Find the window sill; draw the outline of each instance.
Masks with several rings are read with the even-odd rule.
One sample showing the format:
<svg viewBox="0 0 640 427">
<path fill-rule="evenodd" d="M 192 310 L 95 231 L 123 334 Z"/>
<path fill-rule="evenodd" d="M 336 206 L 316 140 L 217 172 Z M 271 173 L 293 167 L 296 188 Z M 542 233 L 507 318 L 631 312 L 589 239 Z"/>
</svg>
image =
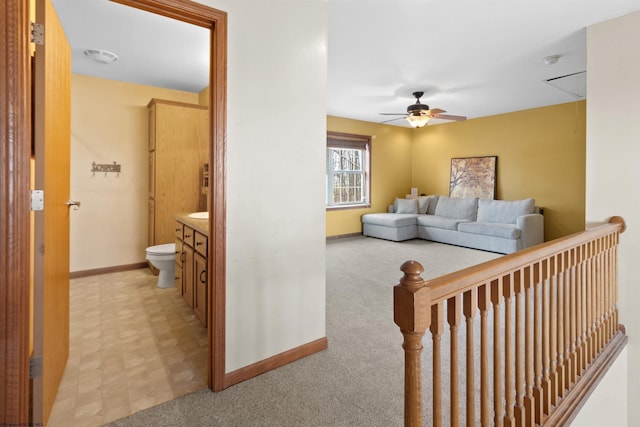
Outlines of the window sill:
<svg viewBox="0 0 640 427">
<path fill-rule="evenodd" d="M 326 211 L 344 210 L 355 209 L 366 209 L 371 208 L 371 204 L 355 204 L 353 205 L 348 205 L 332 206 L 328 206 L 326 207 Z"/>
</svg>

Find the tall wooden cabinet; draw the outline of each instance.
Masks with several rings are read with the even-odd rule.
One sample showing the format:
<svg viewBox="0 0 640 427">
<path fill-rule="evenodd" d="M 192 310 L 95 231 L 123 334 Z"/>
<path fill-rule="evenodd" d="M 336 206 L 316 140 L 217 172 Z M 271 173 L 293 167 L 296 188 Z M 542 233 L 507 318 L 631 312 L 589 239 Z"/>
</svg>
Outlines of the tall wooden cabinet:
<svg viewBox="0 0 640 427">
<path fill-rule="evenodd" d="M 209 125 L 208 108 L 204 106 L 157 99 L 152 99 L 147 106 L 149 115 L 149 210 L 148 233 L 149 246 L 174 242 L 175 224 L 174 214 L 178 212 L 194 212 L 206 210 L 206 197 L 201 190 L 204 164 L 208 162 L 209 150 Z"/>
</svg>

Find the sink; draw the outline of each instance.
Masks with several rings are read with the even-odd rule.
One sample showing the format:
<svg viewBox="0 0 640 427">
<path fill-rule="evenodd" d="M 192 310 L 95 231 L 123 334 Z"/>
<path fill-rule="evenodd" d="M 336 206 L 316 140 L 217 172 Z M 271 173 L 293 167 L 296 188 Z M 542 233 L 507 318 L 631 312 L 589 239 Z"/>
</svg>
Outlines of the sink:
<svg viewBox="0 0 640 427">
<path fill-rule="evenodd" d="M 188 215 L 188 217 L 195 219 L 209 219 L 209 213 L 207 212 L 196 212 Z"/>
</svg>

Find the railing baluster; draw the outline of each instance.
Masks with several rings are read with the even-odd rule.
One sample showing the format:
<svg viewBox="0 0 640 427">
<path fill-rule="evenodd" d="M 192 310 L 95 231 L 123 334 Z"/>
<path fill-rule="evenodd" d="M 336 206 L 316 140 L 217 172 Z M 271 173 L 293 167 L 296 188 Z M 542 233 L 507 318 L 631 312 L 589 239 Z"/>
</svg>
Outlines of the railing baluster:
<svg viewBox="0 0 640 427">
<path fill-rule="evenodd" d="M 542 423 L 543 406 L 542 383 L 542 352 L 543 348 L 542 339 L 542 306 L 541 289 L 542 285 L 541 280 L 541 266 L 539 262 L 534 265 L 534 277 L 533 281 L 534 295 L 533 305 L 534 319 L 534 324 L 533 328 L 534 332 L 534 374 L 535 378 L 534 391 L 534 399 L 536 403 L 535 408 L 535 420 L 538 425 Z"/>
<path fill-rule="evenodd" d="M 576 275 L 577 269 L 575 263 L 575 250 L 573 249 L 568 252 L 571 254 L 570 281 L 570 301 L 571 305 L 570 318 L 570 330 L 569 341 L 571 346 L 570 353 L 570 360 L 569 379 L 568 383 L 571 387 L 575 383 L 577 375 L 578 339 L 577 333 L 578 327 L 577 327 L 579 319 L 578 318 L 577 307 L 579 287 L 577 285 Z"/>
<path fill-rule="evenodd" d="M 604 281 L 605 277 L 604 273 L 605 261 L 605 238 L 598 239 L 599 249 L 594 268 L 597 279 L 595 286 L 596 294 L 595 298 L 596 308 L 596 325 L 597 345 L 593 357 L 595 360 L 596 355 L 605 345 L 605 307 L 606 302 L 605 287 L 606 285 Z"/>
<path fill-rule="evenodd" d="M 475 368 L 474 345 L 474 334 L 475 324 L 474 319 L 476 314 L 477 294 L 477 289 L 474 288 L 464 293 L 464 314 L 466 322 L 466 423 L 467 427 L 471 427 L 475 426 Z"/>
<path fill-rule="evenodd" d="M 525 372 L 526 396 L 525 401 L 526 421 L 527 425 L 533 425 L 535 421 L 535 417 L 534 412 L 535 408 L 534 391 L 534 363 L 533 359 L 534 347 L 533 318 L 532 284 L 533 280 L 533 270 L 531 266 L 527 266 L 525 270 L 525 350 Z"/>
<path fill-rule="evenodd" d="M 461 322 L 462 308 L 462 295 L 457 295 L 447 300 L 447 319 L 450 326 L 450 416 L 450 425 L 456 427 L 460 425 L 459 383 L 458 360 L 458 328 Z"/>
<path fill-rule="evenodd" d="M 557 377 L 558 384 L 557 389 L 559 398 L 563 397 L 566 386 L 566 357 L 565 336 L 566 320 L 568 311 L 565 304 L 566 288 L 567 288 L 566 277 L 566 265 L 564 253 L 557 254 L 557 262 L 559 267 L 557 287 L 558 301 L 558 364 L 557 368 L 558 372 Z"/>
<path fill-rule="evenodd" d="M 597 267 L 599 252 L 599 241 L 597 240 L 593 242 L 593 252 L 587 261 L 586 260 L 591 280 L 587 281 L 588 289 L 588 301 L 587 310 L 588 314 L 587 318 L 588 332 L 588 344 L 589 342 L 586 364 L 583 368 L 583 372 L 590 363 L 595 359 L 596 353 L 599 348 L 598 327 L 598 309 L 597 290 L 598 282 L 596 266 Z"/>
<path fill-rule="evenodd" d="M 570 260 L 570 256 L 571 250 L 566 250 L 563 255 L 565 272 L 564 277 L 564 329 L 563 333 L 564 339 L 564 370 L 565 374 L 563 382 L 564 382 L 564 389 L 569 390 L 572 384 L 571 378 L 572 378 L 571 372 L 572 368 L 571 360 L 572 354 L 572 347 L 576 344 L 572 339 L 571 330 L 572 332 L 572 320 L 573 316 L 571 308 L 572 306 L 572 296 L 576 293 L 572 291 L 572 278 Z"/>
<path fill-rule="evenodd" d="M 441 348 L 441 339 L 444 332 L 444 302 L 439 302 L 431 305 L 431 329 L 433 345 L 433 427 L 442 427 L 442 371 Z"/>
<path fill-rule="evenodd" d="M 586 245 L 582 245 L 575 250 L 576 258 L 576 274 L 575 283 L 576 295 L 575 308 L 576 314 L 575 337 L 577 349 L 576 352 L 576 365 L 574 368 L 574 373 L 575 377 L 573 383 L 575 384 L 582 370 L 585 358 L 586 350 L 586 332 L 585 328 L 586 322 L 586 303 L 587 299 L 586 286 L 587 277 L 586 272 L 586 264 L 582 261 L 586 250 Z"/>
<path fill-rule="evenodd" d="M 500 304 L 502 297 L 502 276 L 500 278 L 491 282 L 491 298 L 493 309 L 493 362 L 494 416 L 494 425 L 500 427 L 503 425 L 504 417 L 504 408 L 502 386 L 502 356 L 501 333 L 501 313 Z"/>
<path fill-rule="evenodd" d="M 553 256 L 550 260 L 550 267 L 551 271 L 549 295 L 550 299 L 549 307 L 550 317 L 549 323 L 550 327 L 550 334 L 549 338 L 550 344 L 550 396 L 551 398 L 550 405 L 555 407 L 558 403 L 559 394 L 558 381 L 558 306 L 558 280 L 559 276 L 558 267 L 558 256 Z"/>
<path fill-rule="evenodd" d="M 515 318 L 516 322 L 515 329 L 515 361 L 516 371 L 515 375 L 516 387 L 516 402 L 515 413 L 516 425 L 521 426 L 526 424 L 526 416 L 524 403 L 525 395 L 525 383 L 524 379 L 525 375 L 524 358 L 524 339 L 523 316 L 524 280 L 523 278 L 524 270 L 520 269 L 514 273 L 515 306 Z"/>
<path fill-rule="evenodd" d="M 514 294 L 513 272 L 507 276 L 503 276 L 503 283 L 504 307 L 505 319 L 504 346 L 505 376 L 504 380 L 505 396 L 505 414 L 504 425 L 508 427 L 515 426 L 515 416 L 514 411 L 515 401 L 514 378 L 514 372 L 513 365 L 514 361 L 513 336 L 512 301 Z"/>
<path fill-rule="evenodd" d="M 490 413 L 489 404 L 489 374 L 488 327 L 488 314 L 490 299 L 490 289 L 487 284 L 483 284 L 478 289 L 478 306 L 480 313 L 481 324 L 480 341 L 480 377 L 481 389 L 480 393 L 481 415 L 481 426 L 490 426 L 490 421 L 489 417 Z"/>
<path fill-rule="evenodd" d="M 542 383 L 542 393 L 543 397 L 542 406 L 543 414 L 548 415 L 551 411 L 551 395 L 550 372 L 550 304 L 551 270 L 550 259 L 545 259 L 542 263 L 542 275 L 541 279 L 542 293 Z"/>
</svg>

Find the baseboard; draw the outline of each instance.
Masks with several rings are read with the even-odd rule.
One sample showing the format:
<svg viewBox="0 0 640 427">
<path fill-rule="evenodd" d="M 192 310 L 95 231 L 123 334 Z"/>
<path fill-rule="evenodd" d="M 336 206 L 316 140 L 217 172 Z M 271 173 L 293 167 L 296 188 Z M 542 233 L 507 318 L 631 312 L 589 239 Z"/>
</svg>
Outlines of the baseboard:
<svg viewBox="0 0 640 427">
<path fill-rule="evenodd" d="M 145 262 L 116 266 L 85 270 L 73 272 L 70 272 L 70 279 L 85 277 L 96 275 L 127 271 L 149 267 L 146 261 Z"/>
<path fill-rule="evenodd" d="M 601 351 L 592 363 L 578 379 L 576 383 L 567 393 L 545 421 L 544 425 L 553 426 L 564 426 L 570 424 L 617 358 L 627 344 L 628 338 L 625 334 L 625 330 L 624 326 L 620 325 L 619 330 L 605 347 Z"/>
<path fill-rule="evenodd" d="M 343 238 L 358 237 L 362 236 L 362 232 L 358 232 L 356 233 L 352 233 L 339 235 L 331 236 L 326 236 L 326 241 L 341 239 Z"/>
<path fill-rule="evenodd" d="M 250 379 L 274 369 L 278 368 L 305 357 L 328 348 L 328 339 L 325 337 L 319 339 L 276 355 L 226 374 L 225 375 L 223 388 L 227 388 L 231 386 Z"/>
</svg>

